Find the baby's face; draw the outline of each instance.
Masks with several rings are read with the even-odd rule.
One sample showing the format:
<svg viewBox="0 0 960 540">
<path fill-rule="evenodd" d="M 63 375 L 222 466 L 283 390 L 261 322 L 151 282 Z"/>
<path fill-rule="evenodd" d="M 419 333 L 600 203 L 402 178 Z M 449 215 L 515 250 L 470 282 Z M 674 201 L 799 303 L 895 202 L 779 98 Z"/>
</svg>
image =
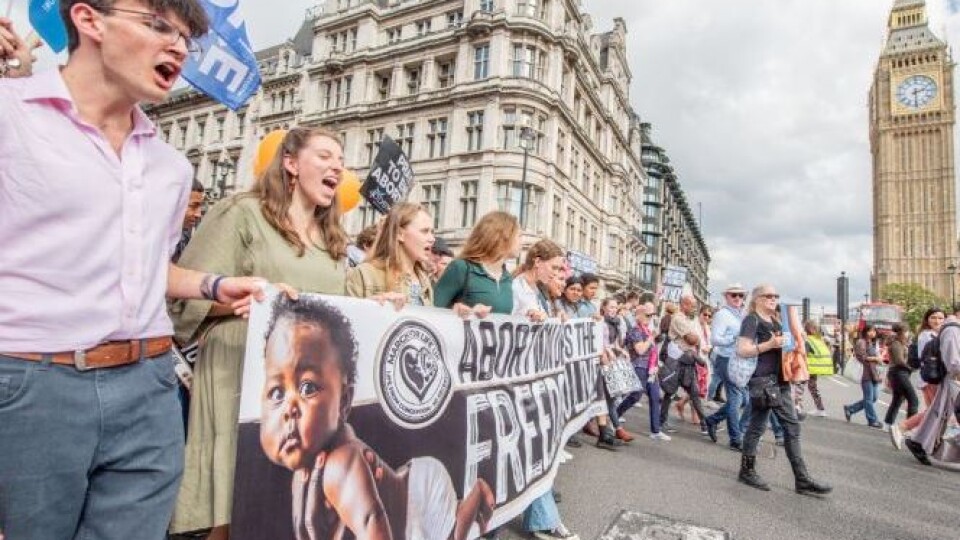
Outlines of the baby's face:
<svg viewBox="0 0 960 540">
<path fill-rule="evenodd" d="M 339 428 L 344 405 L 343 400 L 346 387 L 336 348 L 332 344 L 328 331 L 319 325 L 310 323 L 296 323 L 280 320 L 266 343 L 265 367 L 266 377 L 262 395 L 261 430 L 261 446 L 270 460 L 291 470 L 311 468 L 318 453 L 326 448 Z"/>
</svg>

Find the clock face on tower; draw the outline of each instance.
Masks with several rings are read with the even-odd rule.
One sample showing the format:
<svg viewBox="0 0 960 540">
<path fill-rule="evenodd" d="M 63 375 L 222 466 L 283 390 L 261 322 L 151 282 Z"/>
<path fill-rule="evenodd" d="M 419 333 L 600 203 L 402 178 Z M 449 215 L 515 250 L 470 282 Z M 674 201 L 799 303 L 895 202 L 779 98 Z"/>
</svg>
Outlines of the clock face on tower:
<svg viewBox="0 0 960 540">
<path fill-rule="evenodd" d="M 935 81 L 930 77 L 922 75 L 914 75 L 903 80 L 897 88 L 896 95 L 898 101 L 906 107 L 914 109 L 919 109 L 925 106 L 933 100 L 937 94 L 937 86 Z"/>
</svg>

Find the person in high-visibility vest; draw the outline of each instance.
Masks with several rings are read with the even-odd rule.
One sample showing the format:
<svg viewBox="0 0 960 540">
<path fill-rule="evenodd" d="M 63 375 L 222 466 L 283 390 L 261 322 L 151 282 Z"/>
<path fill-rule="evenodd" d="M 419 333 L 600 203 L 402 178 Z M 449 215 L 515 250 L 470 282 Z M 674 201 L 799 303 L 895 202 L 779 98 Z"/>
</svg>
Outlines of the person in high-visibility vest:
<svg viewBox="0 0 960 540">
<path fill-rule="evenodd" d="M 808 388 L 816 407 L 816 411 L 812 412 L 811 416 L 825 417 L 827 416 L 817 382 L 819 376 L 830 376 L 834 374 L 834 364 L 830 347 L 824 342 L 818 324 L 811 320 L 807 320 L 804 325 L 806 336 L 805 344 L 807 356 L 807 365 L 810 376 L 808 382 L 797 384 L 796 405 L 800 410 L 804 387 Z"/>
</svg>

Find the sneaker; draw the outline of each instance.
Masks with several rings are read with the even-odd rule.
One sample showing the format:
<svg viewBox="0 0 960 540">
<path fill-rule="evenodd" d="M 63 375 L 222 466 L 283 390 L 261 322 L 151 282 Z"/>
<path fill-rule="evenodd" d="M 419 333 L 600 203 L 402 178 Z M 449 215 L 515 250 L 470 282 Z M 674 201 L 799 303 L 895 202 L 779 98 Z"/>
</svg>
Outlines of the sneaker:
<svg viewBox="0 0 960 540">
<path fill-rule="evenodd" d="M 879 422 L 876 422 L 868 424 L 868 427 L 875 429 L 884 430 L 884 424 L 883 424 Z"/>
<path fill-rule="evenodd" d="M 567 441 L 566 445 L 572 448 L 580 448 L 582 445 L 581 441 L 577 438 L 576 437 L 572 437 Z"/>
<path fill-rule="evenodd" d="M 894 424 L 890 426 L 889 433 L 890 438 L 893 445 L 897 450 L 902 450 L 903 446 L 903 434 L 901 429 L 898 424 Z"/>
<path fill-rule="evenodd" d="M 713 422 L 708 419 L 706 422 L 706 430 L 707 434 L 712 442 L 715 443 L 718 441 L 717 432 L 717 424 Z"/>
<path fill-rule="evenodd" d="M 824 418 L 822 417 L 827 417 L 828 415 L 826 411 L 822 409 L 818 409 L 810 413 L 812 415 L 811 416 Z"/>
<path fill-rule="evenodd" d="M 852 413 L 846 405 L 843 406 L 843 411 L 845 418 L 847 422 L 850 422 L 851 420 Z"/>
<path fill-rule="evenodd" d="M 653 440 L 658 441 L 669 441 L 673 438 L 661 432 L 657 433 L 652 433 L 648 436 Z"/>
<path fill-rule="evenodd" d="M 742 452 L 743 451 L 742 442 L 738 441 L 731 441 L 729 444 L 729 449 L 732 451 L 738 452 Z"/>
<path fill-rule="evenodd" d="M 665 422 L 662 426 L 662 431 L 668 433 L 676 433 L 677 429 L 672 425 Z"/>
<path fill-rule="evenodd" d="M 569 531 L 566 527 L 561 524 L 556 528 L 552 530 L 538 531 L 533 532 L 534 537 L 541 540 L 579 540 L 579 536 L 576 535 Z"/>
<path fill-rule="evenodd" d="M 572 460 L 574 456 L 565 450 L 560 449 L 562 450 L 558 453 L 558 460 L 562 463 Z"/>
</svg>

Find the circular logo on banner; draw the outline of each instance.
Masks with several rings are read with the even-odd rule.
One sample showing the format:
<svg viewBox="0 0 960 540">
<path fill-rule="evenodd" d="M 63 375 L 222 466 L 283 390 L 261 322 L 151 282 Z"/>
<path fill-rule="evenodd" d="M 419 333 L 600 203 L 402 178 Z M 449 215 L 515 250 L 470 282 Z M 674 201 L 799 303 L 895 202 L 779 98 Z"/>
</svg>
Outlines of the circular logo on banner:
<svg viewBox="0 0 960 540">
<path fill-rule="evenodd" d="M 387 333 L 378 353 L 379 367 L 377 371 L 381 405 L 391 418 L 400 425 L 413 428 L 425 427 L 438 417 L 447 404 L 451 393 L 452 379 L 444 360 L 442 342 L 434 330 L 420 321 L 404 320 L 394 325 Z"/>
</svg>

